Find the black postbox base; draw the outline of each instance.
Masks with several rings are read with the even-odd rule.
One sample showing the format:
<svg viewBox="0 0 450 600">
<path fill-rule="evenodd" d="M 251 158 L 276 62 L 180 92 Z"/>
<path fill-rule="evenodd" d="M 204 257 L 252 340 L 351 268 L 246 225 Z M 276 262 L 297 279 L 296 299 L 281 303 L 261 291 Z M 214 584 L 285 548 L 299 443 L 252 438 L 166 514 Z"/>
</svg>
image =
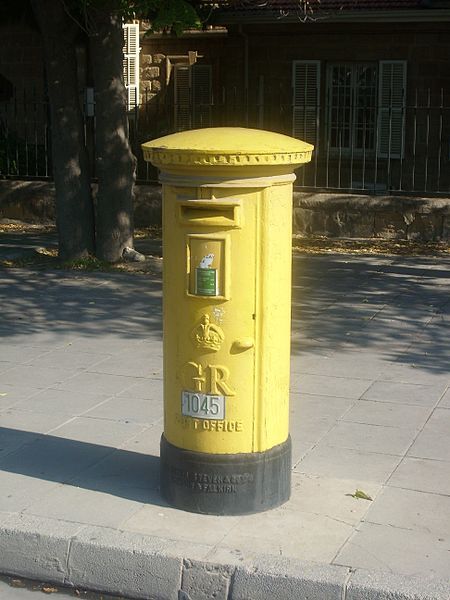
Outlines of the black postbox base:
<svg viewBox="0 0 450 600">
<path fill-rule="evenodd" d="M 165 500 L 174 507 L 191 512 L 219 515 L 239 515 L 261 512 L 278 506 L 289 500 L 291 488 L 291 442 L 290 435 L 285 442 L 266 451 L 258 453 L 224 454 L 200 453 L 179 448 L 168 442 L 163 435 L 161 439 L 161 493 Z"/>
</svg>

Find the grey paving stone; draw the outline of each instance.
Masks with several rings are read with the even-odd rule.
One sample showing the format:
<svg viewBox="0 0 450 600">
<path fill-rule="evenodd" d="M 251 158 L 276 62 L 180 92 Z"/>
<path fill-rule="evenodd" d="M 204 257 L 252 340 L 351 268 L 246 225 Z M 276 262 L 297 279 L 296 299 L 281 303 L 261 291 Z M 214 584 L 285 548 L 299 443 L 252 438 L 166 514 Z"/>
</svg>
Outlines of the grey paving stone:
<svg viewBox="0 0 450 600">
<path fill-rule="evenodd" d="M 339 398 L 335 398 L 331 396 L 323 396 L 307 394 L 299 394 L 291 393 L 290 398 L 290 431 L 292 440 L 296 443 L 307 444 L 316 443 L 335 425 L 337 421 L 348 409 L 356 401 L 353 399 Z"/>
<path fill-rule="evenodd" d="M 57 488 L 59 484 L 57 482 L 48 480 L 43 476 L 24 475 L 21 471 L 17 472 L 11 472 L 7 470 L 3 470 L 1 474 L 1 486 L 2 492 L 0 495 L 0 511 L 8 511 L 18 513 L 24 510 L 31 504 Z"/>
<path fill-rule="evenodd" d="M 15 404 L 32 396 L 39 393 L 41 391 L 39 388 L 35 388 L 26 386 L 11 385 L 0 382 L 0 412 L 15 405 Z"/>
<path fill-rule="evenodd" d="M 147 352 L 143 352 L 143 349 L 139 349 L 139 355 L 136 349 L 132 355 L 110 357 L 88 368 L 87 371 L 95 373 L 102 373 L 132 377 L 149 377 L 162 370 L 162 358 L 159 356 L 152 356 Z"/>
<path fill-rule="evenodd" d="M 15 364 L 8 362 L 4 361 L 0 361 L 0 375 L 4 373 L 15 366 Z"/>
<path fill-rule="evenodd" d="M 427 368 L 427 364 L 421 361 L 417 364 L 414 361 L 408 360 L 408 353 L 406 350 L 405 353 L 401 354 L 397 362 L 383 360 L 384 365 L 377 379 L 384 381 L 390 381 L 402 383 L 430 385 L 443 384 L 444 386 L 450 376 L 446 371 L 442 371 L 436 364 L 429 361 L 429 368 Z"/>
<path fill-rule="evenodd" d="M 352 449 L 333 447 L 320 443 L 303 458 L 296 466 L 294 470 L 300 473 L 319 475 L 332 478 L 355 479 L 377 483 L 385 482 L 398 465 L 400 458 L 393 455 L 377 453 L 367 453 Z"/>
<path fill-rule="evenodd" d="M 241 516 L 230 531 L 220 541 L 220 546 L 240 550 L 242 554 L 256 550 L 260 553 L 314 561 L 321 563 L 329 563 L 353 532 L 355 528 L 350 524 L 327 515 L 315 514 L 293 510 L 284 506 L 261 514 Z"/>
<path fill-rule="evenodd" d="M 423 406 L 435 406 L 442 395 L 446 387 L 444 384 L 432 385 L 379 381 L 375 381 L 372 385 L 364 394 L 361 398 L 369 400 L 378 400 L 386 402 L 391 402 L 403 404 L 413 404 Z"/>
<path fill-rule="evenodd" d="M 352 398 L 356 399 L 362 396 L 364 392 L 368 389 L 372 382 L 364 379 L 356 379 L 316 375 L 302 374 L 293 374 L 291 381 L 291 391 L 312 394 L 334 396 L 345 398 Z"/>
<path fill-rule="evenodd" d="M 162 398 L 152 400 L 138 399 L 124 395 L 124 396 L 112 398 L 93 408 L 86 413 L 85 416 L 116 421 L 131 422 L 149 425 L 161 419 L 163 415 L 163 405 Z"/>
<path fill-rule="evenodd" d="M 25 432 L 22 430 L 18 430 L 10 428 L 4 427 L 2 423 L 1 414 L 0 412 L 0 463 L 5 456 L 15 451 L 21 447 L 39 438 L 41 434 L 37 433 Z"/>
<path fill-rule="evenodd" d="M 104 361 L 107 357 L 107 355 L 91 353 L 89 352 L 81 352 L 73 349 L 72 345 L 53 351 L 42 354 L 36 358 L 31 359 L 27 362 L 33 366 L 41 368 L 50 367 L 61 369 L 80 370 L 89 369 L 98 363 Z"/>
<path fill-rule="evenodd" d="M 342 421 L 365 424 L 378 425 L 389 427 L 398 427 L 404 429 L 418 429 L 422 428 L 432 411 L 432 407 L 425 407 L 414 405 L 403 405 L 388 402 L 364 400 L 358 400 L 342 417 Z"/>
<path fill-rule="evenodd" d="M 154 555 L 159 559 L 156 575 L 164 572 L 164 557 L 176 558 L 175 580 L 179 583 L 164 591 L 176 598 L 181 584 L 181 559 L 210 561 L 244 567 L 256 583 L 248 598 L 284 597 L 282 592 L 297 594 L 312 582 L 297 559 L 291 563 L 293 581 L 276 558 L 277 553 L 326 561 L 355 542 L 353 568 L 366 562 L 385 575 L 387 569 L 399 573 L 444 573 L 448 566 L 448 535 L 437 531 L 440 515 L 446 515 L 447 482 L 447 462 L 414 457 L 413 452 L 444 458 L 449 447 L 447 394 L 449 382 L 446 321 L 425 303 L 449 297 L 447 288 L 436 289 L 447 276 L 435 269 L 432 280 L 427 278 L 428 263 L 422 260 L 418 277 L 415 261 L 335 257 L 302 258 L 294 261 L 298 305 L 294 306 L 291 415 L 294 466 L 292 499 L 282 508 L 249 518 L 210 518 L 168 509 L 158 492 L 159 440 L 162 430 L 161 408 L 162 384 L 160 291 L 144 278 L 87 274 L 78 279 L 59 274 L 42 282 L 25 272 L 11 282 L 18 287 L 33 280 L 37 294 L 31 299 L 31 324 L 16 320 L 3 333 L 2 346 L 28 347 L 28 367 L 57 370 L 59 366 L 103 372 L 78 375 L 74 390 L 59 384 L 41 392 L 29 385 L 8 385 L 8 395 L 23 386 L 9 401 L 22 403 L 8 415 L 0 396 L 0 434 L 6 430 L 10 454 L 4 457 L 0 471 L 0 506 L 8 510 L 27 510 L 114 527 L 88 531 L 82 542 L 96 547 L 78 546 L 77 575 L 118 594 L 116 582 L 130 577 L 142 598 L 152 596 L 141 584 L 152 570 Z M 51 432 L 58 409 L 78 416 L 83 408 L 93 412 L 64 425 L 42 440 L 37 431 Z M 406 435 L 422 425 L 423 419 L 437 404 L 442 399 L 405 459 L 388 453 L 405 451 Z M 39 315 L 42 290 L 53 284 L 48 304 L 54 326 L 50 331 L 45 318 Z M 274 572 L 252 568 L 249 557 L 266 550 Z M 143 530 L 148 532 L 150 546 L 133 558 L 133 541 Z M 139 423 L 146 406 L 157 419 L 153 426 Z M 350 497 L 359 488 L 374 497 L 374 503 Z M 59 304 L 73 300 L 72 316 L 62 314 Z M 150 362 L 154 368 L 149 379 L 119 375 L 146 374 Z M 326 587 L 306 588 L 324 600 Z M 46 424 L 35 412 L 40 404 Z M 23 308 L 16 306 L 11 314 L 16 317 Z M 348 568 L 337 569 L 347 580 Z M 91 398 L 101 398 L 94 408 Z M 379 488 L 388 481 L 382 496 Z M 373 312 L 386 305 L 376 317 Z M 104 558 L 113 555 L 111 564 Z"/>
<path fill-rule="evenodd" d="M 44 433 L 48 433 L 68 421 L 69 417 L 63 414 L 50 414 L 36 413 L 24 410 L 18 410 L 15 405 L 9 409 L 3 410 L 0 414 L 0 426 L 5 429 L 8 436 L 14 430 L 21 432 L 31 432 L 35 434 Z"/>
<path fill-rule="evenodd" d="M 292 438 L 292 463 L 293 467 L 297 465 L 311 450 L 315 446 L 315 442 L 305 442 L 296 438 Z"/>
<path fill-rule="evenodd" d="M 440 460 L 450 460 L 450 445 L 448 442 L 448 433 L 450 430 L 450 411 L 445 408 L 436 408 L 420 434 L 409 451 L 408 455 L 421 458 L 432 458 Z"/>
<path fill-rule="evenodd" d="M 440 461 L 450 461 L 450 449 L 448 433 L 442 434 L 425 428 L 419 435 L 407 453 L 409 457 L 430 459 L 434 459 Z"/>
<path fill-rule="evenodd" d="M 11 385 L 21 385 L 38 388 L 45 388 L 49 386 L 59 384 L 72 376 L 76 371 L 76 369 L 68 369 L 52 368 L 29 365 L 28 364 L 14 367 L 2 374 L 2 382 Z"/>
<path fill-rule="evenodd" d="M 142 502 L 136 501 L 131 499 L 135 492 L 123 488 L 122 496 L 113 493 L 112 486 L 109 486 L 109 493 L 68 484 L 58 486 L 27 505 L 22 514 L 38 516 L 104 527 L 118 528 L 124 520 L 128 519 L 132 514 L 140 509 L 143 501 L 148 499 L 151 494 L 141 492 Z M 95 486 L 100 487 L 98 482 Z"/>
<path fill-rule="evenodd" d="M 2 471 L 9 473 L 13 473 L 24 476 L 24 482 L 28 478 L 35 478 L 60 483 L 67 482 L 86 469 L 95 464 L 113 451 L 113 448 L 93 443 L 88 443 L 46 435 L 30 441 L 19 448 L 3 457 L 0 463 Z"/>
<path fill-rule="evenodd" d="M 371 507 L 370 501 L 352 497 L 358 489 L 363 491 L 374 499 L 381 489 L 381 485 L 361 479 L 345 479 L 303 474 L 294 472 L 292 476 L 292 490 L 291 497 L 285 506 L 289 509 L 320 515 L 324 515 L 352 525 L 358 524 Z"/>
<path fill-rule="evenodd" d="M 450 462 L 438 460 L 424 459 L 406 457 L 401 462 L 387 483 L 391 486 L 439 494 L 445 494 L 450 496 Z"/>
<path fill-rule="evenodd" d="M 107 455 L 98 462 L 80 473 L 71 480 L 72 485 L 103 492 L 137 501 L 150 501 L 150 490 L 159 490 L 159 470 L 160 464 L 158 456 L 136 452 L 124 446 Z"/>
<path fill-rule="evenodd" d="M 450 412 L 448 409 L 437 407 L 433 412 L 430 418 L 425 426 L 424 431 L 432 431 L 438 434 L 444 434 L 450 432 Z"/>
<path fill-rule="evenodd" d="M 78 336 L 74 339 L 70 340 L 72 342 L 71 346 L 74 351 L 85 352 L 96 354 L 100 354 L 108 356 L 121 355 L 127 352 L 135 352 L 137 347 L 142 343 L 145 333 L 144 328 L 140 337 L 136 335 L 131 336 L 131 333 L 119 331 L 114 334 L 110 333 L 108 327 L 108 333 L 105 333 L 106 327 L 106 323 L 101 330 L 85 336 Z M 111 320 L 111 325 L 115 322 Z"/>
<path fill-rule="evenodd" d="M 117 394 L 118 397 L 128 396 L 139 399 L 157 400 L 163 398 L 163 390 L 162 369 L 158 374 L 149 379 L 139 379 L 131 386 L 124 391 Z"/>
<path fill-rule="evenodd" d="M 163 424 L 161 419 L 149 427 L 144 428 L 142 432 L 123 444 L 121 448 L 146 455 L 150 456 L 159 457 L 160 453 L 160 442 L 163 431 Z"/>
<path fill-rule="evenodd" d="M 64 390 L 76 392 L 81 394 L 86 392 L 91 394 L 95 393 L 108 395 L 117 394 L 127 389 L 137 382 L 136 378 L 106 374 L 83 372 L 67 379 L 58 385 L 53 385 L 54 388 Z"/>
<path fill-rule="evenodd" d="M 450 496 L 433 493 L 389 487 L 385 487 L 370 508 L 365 520 L 367 522 L 392 526 L 410 530 L 417 530 L 435 534 L 442 538 L 450 538 Z"/>
<path fill-rule="evenodd" d="M 347 587 L 346 600 L 447 600 L 450 596 L 450 584 L 444 580 L 416 575 L 400 576 L 394 573 L 388 572 L 369 571 L 357 569 L 350 577 Z"/>
<path fill-rule="evenodd" d="M 18 410 L 49 415 L 63 415 L 67 421 L 69 417 L 81 415 L 95 406 L 104 402 L 109 397 L 99 394 L 91 394 L 87 393 L 81 394 L 75 392 L 50 389 L 41 390 L 31 397 L 17 403 L 14 408 Z"/>
<path fill-rule="evenodd" d="M 348 410 L 356 402 L 354 398 L 342 398 L 335 396 L 323 396 L 301 392 L 300 393 L 292 392 L 290 395 L 290 416 L 292 429 L 301 424 L 302 421 L 310 419 L 323 419 L 335 421 L 342 417 Z"/>
<path fill-rule="evenodd" d="M 364 522 L 359 529 L 343 547 L 334 560 L 334 564 L 349 566 L 356 568 L 371 569 L 389 573 L 392 572 L 405 575 L 416 575 L 433 576 L 447 580 L 450 569 L 450 541 L 448 537 L 440 541 L 441 536 L 417 530 L 408 530 L 386 525 L 378 525 Z"/>
<path fill-rule="evenodd" d="M 295 369 L 297 373 L 315 374 L 315 375 L 339 377 L 350 378 L 360 378 L 370 380 L 377 379 L 380 373 L 385 369 L 386 361 L 375 352 L 356 352 L 349 349 L 347 352 L 341 350 L 338 354 L 334 353 L 329 356 L 318 357 L 307 355 L 296 361 Z M 354 368 L 357 363 L 357 369 Z"/>
<path fill-rule="evenodd" d="M 416 433 L 414 429 L 402 429 L 395 427 L 340 421 L 321 441 L 329 446 L 351 449 L 366 453 L 379 453 L 402 456 L 406 453 L 413 440 Z"/>
<path fill-rule="evenodd" d="M 126 531 L 144 534 L 174 540 L 189 542 L 197 541 L 212 546 L 221 543 L 223 539 L 239 521 L 239 517 L 222 517 L 211 515 L 203 515 L 186 512 L 169 507 L 164 501 L 160 500 L 160 505 L 154 504 L 148 504 L 144 506 L 127 520 L 122 523 L 121 528 Z"/>
<path fill-rule="evenodd" d="M 76 336 L 73 332 L 67 333 L 63 331 L 58 331 L 58 325 L 54 320 L 52 323 L 53 329 L 49 330 L 45 322 L 42 325 L 42 330 L 23 331 L 22 328 L 18 330 L 11 326 L 2 330 L 1 334 L 1 338 L 18 346 L 22 345 L 27 346 L 32 346 L 41 351 L 42 353 L 63 348 L 74 341 Z"/>
<path fill-rule="evenodd" d="M 445 393 L 439 403 L 439 407 L 442 408 L 449 408 L 450 410 L 450 387 Z"/>
<path fill-rule="evenodd" d="M 80 448 L 84 442 L 93 445 L 99 445 L 99 447 L 109 447 L 113 449 L 121 445 L 143 431 L 144 426 L 138 423 L 114 421 L 108 421 L 101 419 L 90 418 L 86 416 L 74 418 L 52 431 L 52 435 L 55 436 L 55 440 L 60 438 L 66 439 L 68 443 L 75 441 L 81 442 Z M 61 442 L 61 446 L 64 446 L 64 442 Z"/>
</svg>

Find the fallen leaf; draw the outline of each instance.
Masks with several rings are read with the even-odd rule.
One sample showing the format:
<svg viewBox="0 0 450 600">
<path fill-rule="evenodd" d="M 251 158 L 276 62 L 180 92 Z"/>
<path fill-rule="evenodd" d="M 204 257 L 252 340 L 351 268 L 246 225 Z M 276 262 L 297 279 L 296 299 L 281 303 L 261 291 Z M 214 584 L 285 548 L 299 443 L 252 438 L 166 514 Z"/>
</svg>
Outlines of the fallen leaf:
<svg viewBox="0 0 450 600">
<path fill-rule="evenodd" d="M 364 491 L 357 489 L 354 494 L 346 494 L 349 496 L 358 499 L 362 499 L 370 501 L 374 501 L 373 500 L 368 494 L 367 495 Z"/>
<path fill-rule="evenodd" d="M 47 594 L 56 593 L 59 591 L 57 588 L 49 586 L 44 586 L 41 588 L 42 592 L 43 592 Z"/>
</svg>

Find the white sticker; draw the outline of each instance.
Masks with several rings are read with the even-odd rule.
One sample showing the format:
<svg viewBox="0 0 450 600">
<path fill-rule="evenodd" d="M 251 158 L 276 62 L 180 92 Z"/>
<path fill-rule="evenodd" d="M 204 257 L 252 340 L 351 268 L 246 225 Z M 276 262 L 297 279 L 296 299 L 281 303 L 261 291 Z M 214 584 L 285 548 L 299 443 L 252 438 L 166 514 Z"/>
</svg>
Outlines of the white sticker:
<svg viewBox="0 0 450 600">
<path fill-rule="evenodd" d="M 182 391 L 181 400 L 181 411 L 183 416 L 188 416 L 203 419 L 210 419 L 223 420 L 225 417 L 225 397 L 220 395 L 214 395 L 197 392 Z"/>
</svg>

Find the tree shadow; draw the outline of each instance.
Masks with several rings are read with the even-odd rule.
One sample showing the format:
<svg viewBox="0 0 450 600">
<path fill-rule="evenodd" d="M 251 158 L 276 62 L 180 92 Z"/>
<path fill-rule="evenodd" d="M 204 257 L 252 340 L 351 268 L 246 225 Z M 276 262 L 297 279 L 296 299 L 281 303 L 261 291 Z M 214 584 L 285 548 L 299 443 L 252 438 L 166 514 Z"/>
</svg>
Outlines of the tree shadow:
<svg viewBox="0 0 450 600">
<path fill-rule="evenodd" d="M 405 257 L 334 255 L 294 256 L 293 267 L 292 336 L 292 354 L 299 355 L 317 352 L 329 355 L 343 350 L 373 352 L 385 360 L 405 363 L 435 373 L 449 373 L 450 346 L 450 260 L 445 257 Z M 355 355 L 355 369 L 357 369 L 357 355 Z"/>
<path fill-rule="evenodd" d="M 31 344 L 34 335 L 45 334 L 56 340 L 60 336 L 73 338 L 86 336 L 91 337 L 99 335 L 114 336 L 136 340 L 148 338 L 150 334 L 162 339 L 162 310 L 161 277 L 153 275 L 114 273 L 86 272 L 34 271 L 19 269 L 5 269 L 0 272 L 0 297 L 2 301 L 2 313 L 0 319 L 0 337 L 8 338 L 13 344 L 16 337 L 22 341 L 28 339 Z"/>
<path fill-rule="evenodd" d="M 447 373 L 450 356 L 449 344 L 450 294 L 450 259 L 446 257 L 407 257 L 332 254 L 328 255 L 294 255 L 293 266 L 292 331 L 292 354 L 299 355 L 317 352 L 332 353 L 341 350 L 372 351 L 384 360 L 401 362 L 438 374 Z M 0 271 L 0 296 L 3 300 L 0 321 L 0 336 L 12 343 L 38 343 L 41 338 L 51 344 L 53 340 L 100 336 L 138 341 L 150 338 L 162 339 L 162 297 L 160 276 L 117 273 L 86 273 L 12 269 Z"/>
</svg>

